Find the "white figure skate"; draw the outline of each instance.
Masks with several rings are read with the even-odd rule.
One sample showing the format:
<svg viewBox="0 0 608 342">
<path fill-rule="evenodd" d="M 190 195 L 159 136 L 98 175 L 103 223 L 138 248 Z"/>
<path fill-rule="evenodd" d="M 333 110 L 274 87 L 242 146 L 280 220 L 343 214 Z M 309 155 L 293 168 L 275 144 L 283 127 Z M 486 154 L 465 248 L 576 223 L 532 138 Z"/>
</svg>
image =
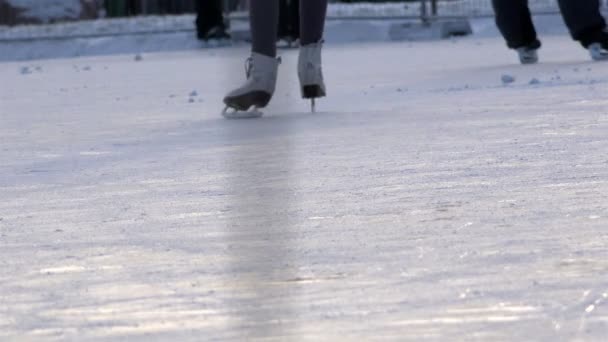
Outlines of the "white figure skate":
<svg viewBox="0 0 608 342">
<path fill-rule="evenodd" d="M 258 118 L 264 114 L 258 110 L 267 106 L 275 91 L 278 68 L 281 59 L 267 56 L 253 52 L 250 58 L 246 61 L 246 73 L 247 79 L 244 85 L 230 92 L 225 96 L 224 101 L 226 106 L 222 113 L 225 118 L 232 119 L 237 119 Z"/>
<path fill-rule="evenodd" d="M 315 106 L 315 99 L 326 96 L 326 89 L 323 78 L 321 52 L 323 42 L 320 42 L 306 45 L 300 47 L 298 66 L 298 73 L 300 84 L 302 98 L 311 100 L 311 111 L 314 113 L 316 109 Z"/>
</svg>

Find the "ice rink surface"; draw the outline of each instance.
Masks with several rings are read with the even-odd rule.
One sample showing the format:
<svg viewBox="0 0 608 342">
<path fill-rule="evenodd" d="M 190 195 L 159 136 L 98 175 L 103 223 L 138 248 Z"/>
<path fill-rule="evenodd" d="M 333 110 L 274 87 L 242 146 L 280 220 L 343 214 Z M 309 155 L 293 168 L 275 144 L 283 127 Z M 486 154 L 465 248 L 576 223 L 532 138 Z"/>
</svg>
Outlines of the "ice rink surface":
<svg viewBox="0 0 608 342">
<path fill-rule="evenodd" d="M 540 65 L 521 66 L 498 38 L 477 38 L 436 42 L 327 45 L 324 58 L 329 97 L 318 103 L 319 113 L 308 114 L 308 104 L 299 99 L 295 70 L 297 51 L 283 51 L 279 89 L 263 120 L 229 122 L 220 117 L 222 95 L 242 81 L 246 47 L 142 55 L 139 62 L 131 55 L 0 63 L 0 340 L 259 341 L 457 341 L 603 341 L 608 332 L 608 64 L 590 62 L 587 53 L 565 36 L 545 37 Z"/>
</svg>

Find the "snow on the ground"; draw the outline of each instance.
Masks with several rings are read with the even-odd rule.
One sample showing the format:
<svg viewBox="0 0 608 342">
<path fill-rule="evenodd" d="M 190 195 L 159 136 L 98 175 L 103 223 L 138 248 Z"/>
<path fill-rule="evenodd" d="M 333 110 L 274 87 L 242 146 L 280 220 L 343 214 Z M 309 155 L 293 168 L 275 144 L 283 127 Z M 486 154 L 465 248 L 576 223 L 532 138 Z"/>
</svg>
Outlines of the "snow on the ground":
<svg viewBox="0 0 608 342">
<path fill-rule="evenodd" d="M 36 18 L 46 23 L 53 20 L 69 18 L 78 18 L 81 12 L 82 8 L 81 0 L 46 0 L 42 1 L 38 0 L 6 0 L 7 3 L 13 7 L 23 11 L 23 16 L 29 18 Z"/>
<path fill-rule="evenodd" d="M 22 25 L 10 27 L 6 26 L 0 26 L 0 38 L 4 41 L 15 41 L 48 38 L 63 38 L 90 36 L 105 36 L 135 34 L 144 32 L 149 33 L 158 33 L 177 32 L 189 30 L 194 31 L 195 15 L 176 15 L 174 16 L 145 16 L 121 18 L 109 18 L 94 20 L 88 20 L 58 23 L 43 25 Z"/>
<path fill-rule="evenodd" d="M 210 340 L 325 340 L 469 340 L 602 341 L 608 334 L 608 165 L 608 65 L 590 62 L 587 53 L 565 36 L 545 37 L 541 64 L 522 67 L 497 37 L 433 42 L 326 45 L 324 59 L 329 96 L 318 104 L 321 113 L 308 114 L 308 104 L 299 99 L 295 73 L 297 51 L 284 51 L 278 90 L 265 118 L 255 121 L 225 121 L 220 116 L 222 94 L 241 82 L 247 47 L 149 54 L 136 62 L 132 55 L 0 63 L 0 340 Z M 501 76 L 512 75 L 514 82 L 503 86 Z"/>
</svg>

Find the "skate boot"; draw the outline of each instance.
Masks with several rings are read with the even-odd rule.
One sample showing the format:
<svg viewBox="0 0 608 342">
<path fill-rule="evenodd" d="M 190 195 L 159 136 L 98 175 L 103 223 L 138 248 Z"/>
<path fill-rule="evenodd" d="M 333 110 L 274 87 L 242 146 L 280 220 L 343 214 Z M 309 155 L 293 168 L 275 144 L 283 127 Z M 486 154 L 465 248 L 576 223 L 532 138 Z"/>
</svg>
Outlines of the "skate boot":
<svg viewBox="0 0 608 342">
<path fill-rule="evenodd" d="M 534 64 L 538 62 L 538 50 L 537 48 L 527 47 L 521 47 L 516 49 L 517 52 L 519 57 L 520 63 L 525 65 L 528 64 Z"/>
<path fill-rule="evenodd" d="M 588 50 L 592 59 L 595 61 L 604 61 L 608 60 L 608 42 L 601 43 L 597 42 L 593 43 L 588 46 Z"/>
<path fill-rule="evenodd" d="M 245 66 L 247 79 L 244 85 L 230 92 L 225 96 L 224 101 L 226 107 L 221 115 L 230 119 L 261 117 L 263 114 L 257 109 L 266 107 L 272 97 L 275 90 L 278 68 L 281 59 L 267 56 L 253 52 L 251 58 L 248 58 Z"/>
<path fill-rule="evenodd" d="M 326 90 L 323 78 L 322 69 L 321 50 L 323 41 L 320 42 L 301 46 L 300 49 L 298 65 L 298 74 L 300 83 L 302 99 L 311 99 L 311 111 L 315 113 L 315 99 L 326 96 Z"/>
</svg>

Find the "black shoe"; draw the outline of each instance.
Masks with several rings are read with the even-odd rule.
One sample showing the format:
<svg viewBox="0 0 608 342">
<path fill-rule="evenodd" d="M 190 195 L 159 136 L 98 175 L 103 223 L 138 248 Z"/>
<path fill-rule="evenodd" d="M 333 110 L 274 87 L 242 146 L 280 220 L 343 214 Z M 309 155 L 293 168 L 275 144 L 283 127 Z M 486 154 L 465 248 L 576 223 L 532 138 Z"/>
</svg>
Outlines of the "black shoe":
<svg viewBox="0 0 608 342">
<path fill-rule="evenodd" d="M 600 42 L 596 43 L 593 43 L 588 46 L 588 50 L 592 59 L 595 61 L 604 61 L 608 60 L 608 44 L 605 42 Z"/>
<path fill-rule="evenodd" d="M 536 64 L 538 61 L 538 51 L 539 50 L 526 47 L 523 47 L 516 49 L 521 64 L 525 65 L 528 64 Z"/>
<path fill-rule="evenodd" d="M 211 40 L 219 40 L 230 39 L 231 37 L 229 33 L 226 30 L 224 26 L 215 26 L 213 27 L 212 27 L 207 30 L 198 30 L 197 33 L 197 38 L 200 40 L 206 41 Z"/>
<path fill-rule="evenodd" d="M 539 40 L 535 40 L 535 41 L 526 45 L 519 47 L 515 49 L 517 51 L 519 59 L 521 64 L 534 64 L 538 62 L 538 51 L 541 47 L 541 43 Z"/>
</svg>

